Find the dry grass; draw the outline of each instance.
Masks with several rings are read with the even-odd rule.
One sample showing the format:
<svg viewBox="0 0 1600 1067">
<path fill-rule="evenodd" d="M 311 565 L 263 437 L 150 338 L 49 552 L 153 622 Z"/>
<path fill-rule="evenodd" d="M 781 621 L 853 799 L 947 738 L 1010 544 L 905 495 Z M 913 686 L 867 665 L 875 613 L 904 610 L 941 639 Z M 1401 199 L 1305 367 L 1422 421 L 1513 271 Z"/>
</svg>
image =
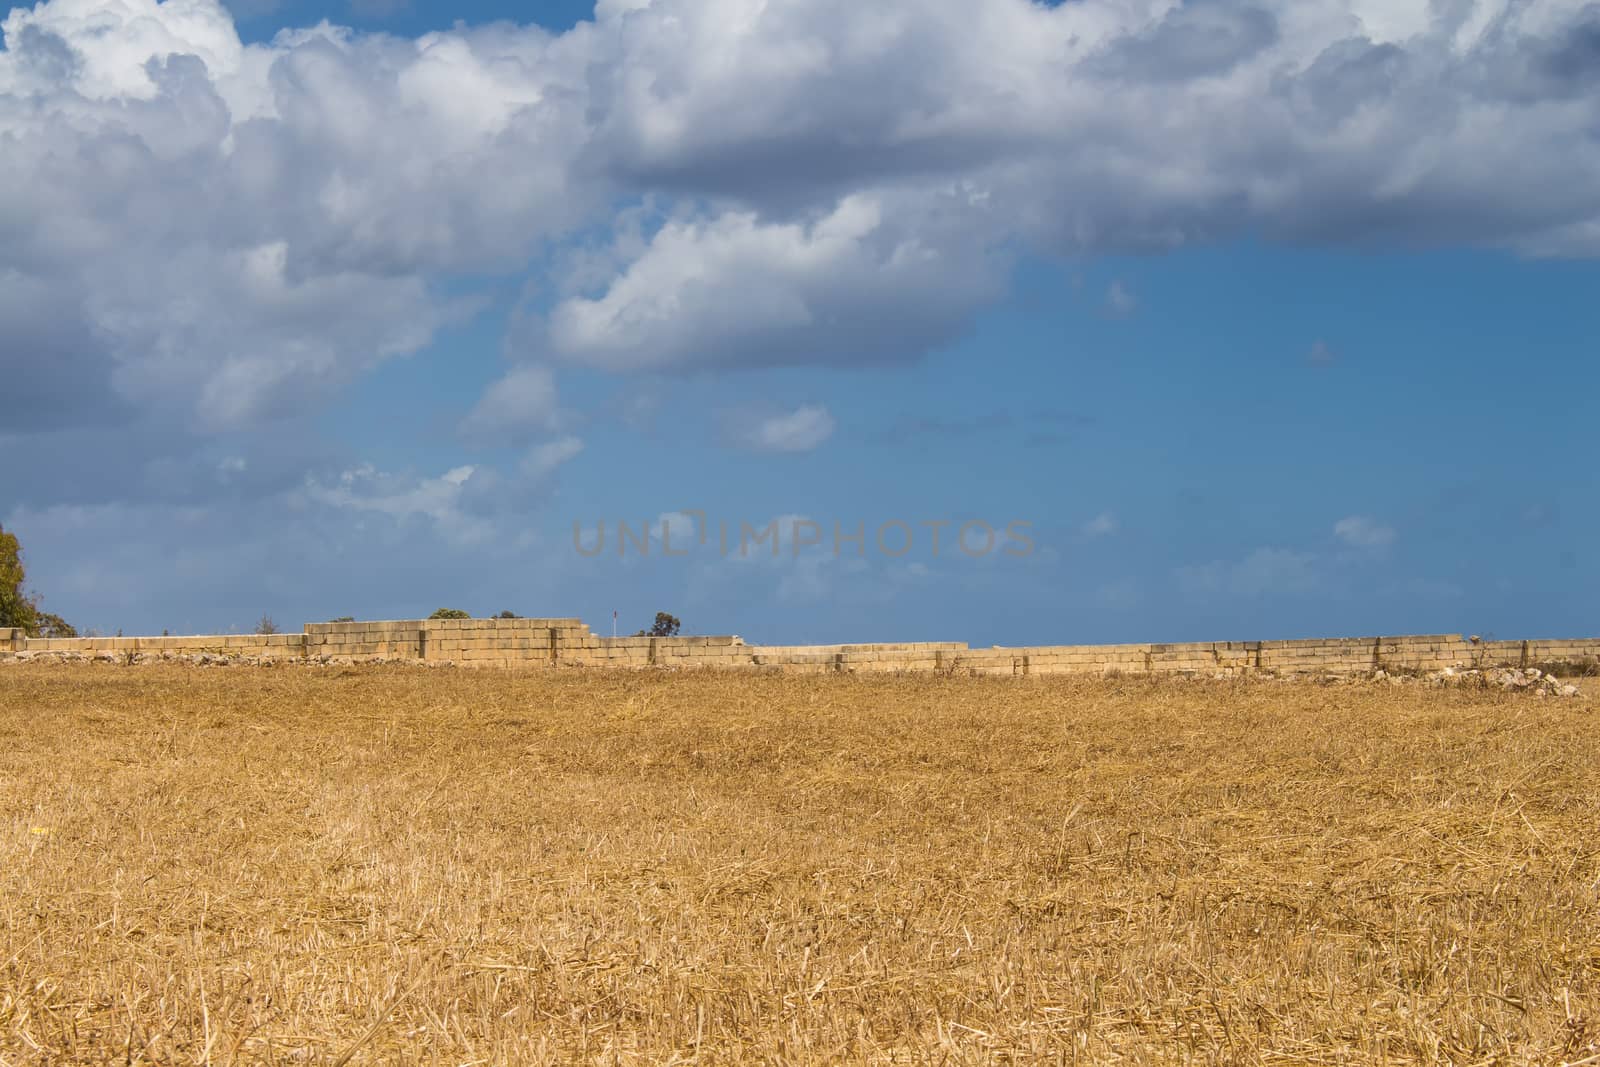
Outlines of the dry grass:
<svg viewBox="0 0 1600 1067">
<path fill-rule="evenodd" d="M 654 1062 L 1600 1063 L 1600 740 L 1594 698 L 1556 702 L 1500 694 L 1300 684 L 339 669 L 0 667 L 0 1061 L 409 1063 Z"/>
</svg>

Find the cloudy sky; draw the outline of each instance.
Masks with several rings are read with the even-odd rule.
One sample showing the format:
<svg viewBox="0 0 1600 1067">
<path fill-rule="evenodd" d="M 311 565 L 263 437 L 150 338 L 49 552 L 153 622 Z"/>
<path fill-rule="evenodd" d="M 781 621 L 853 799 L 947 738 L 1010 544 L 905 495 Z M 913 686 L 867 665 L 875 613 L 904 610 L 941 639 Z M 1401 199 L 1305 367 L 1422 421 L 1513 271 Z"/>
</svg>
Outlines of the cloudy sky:
<svg viewBox="0 0 1600 1067">
<path fill-rule="evenodd" d="M 693 630 L 765 641 L 949 639 L 1008 644 L 1456 631 L 1521 637 L 1600 634 L 1595 340 L 1600 304 L 1600 4 L 1574 0 L 605 0 L 515 5 L 483 0 L 48 0 L 0 22 L 0 523 L 19 534 L 45 607 L 102 632 L 247 630 L 264 611 L 288 627 L 337 615 L 406 619 L 442 607 L 580 616 L 600 631 L 636 629 L 667 609 Z M 778 522 L 778 549 L 744 536 Z"/>
</svg>

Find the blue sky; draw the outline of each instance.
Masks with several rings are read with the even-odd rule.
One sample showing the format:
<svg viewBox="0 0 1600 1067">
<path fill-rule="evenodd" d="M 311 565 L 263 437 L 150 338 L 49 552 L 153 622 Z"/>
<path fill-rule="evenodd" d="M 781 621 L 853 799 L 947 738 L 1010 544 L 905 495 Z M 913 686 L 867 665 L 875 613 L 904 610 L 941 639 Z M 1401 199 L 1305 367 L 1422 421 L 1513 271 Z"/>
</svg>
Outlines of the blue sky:
<svg viewBox="0 0 1600 1067">
<path fill-rule="evenodd" d="M 1086 0 L 1074 5 L 667 0 L 510 6 L 52 0 L 7 18 L 0 73 L 0 370 L 15 389 L 0 411 L 0 522 L 18 533 L 44 604 L 82 626 L 134 632 L 246 630 L 263 611 L 290 626 L 335 616 L 410 618 L 442 606 L 580 616 L 602 632 L 672 610 L 690 629 L 774 642 L 941 639 L 1003 644 L 1260 638 L 1446 631 L 1526 637 L 1597 634 L 1595 364 L 1600 242 L 1600 21 L 1582 4 Z M 959 552 L 949 539 L 1025 522 L 1031 552 Z M 777 521 L 781 552 L 739 555 L 738 529 Z M 707 544 L 666 559 L 659 534 L 695 541 L 694 510 L 713 528 Z M 653 530 L 652 554 L 615 550 L 618 522 Z M 898 521 L 915 535 L 903 556 L 880 550 L 875 531 Z M 832 551 L 834 526 L 867 530 L 866 551 Z M 603 554 L 576 551 L 573 525 L 611 534 Z M 813 522 L 824 544 L 791 545 Z"/>
</svg>

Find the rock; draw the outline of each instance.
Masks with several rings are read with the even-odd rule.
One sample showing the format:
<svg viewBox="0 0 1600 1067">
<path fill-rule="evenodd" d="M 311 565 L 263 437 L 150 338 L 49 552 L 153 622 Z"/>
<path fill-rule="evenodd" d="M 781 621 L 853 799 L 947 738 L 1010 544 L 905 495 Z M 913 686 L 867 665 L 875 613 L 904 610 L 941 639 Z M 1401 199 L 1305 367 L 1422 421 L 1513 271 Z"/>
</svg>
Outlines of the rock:
<svg viewBox="0 0 1600 1067">
<path fill-rule="evenodd" d="M 1508 691 L 1531 692 L 1538 696 L 1578 697 L 1582 695 L 1577 686 L 1561 683 L 1553 676 L 1534 668 L 1472 668 L 1466 669 L 1448 667 L 1427 675 L 1425 680 L 1436 686 L 1454 685 L 1484 688 L 1495 687 Z"/>
</svg>

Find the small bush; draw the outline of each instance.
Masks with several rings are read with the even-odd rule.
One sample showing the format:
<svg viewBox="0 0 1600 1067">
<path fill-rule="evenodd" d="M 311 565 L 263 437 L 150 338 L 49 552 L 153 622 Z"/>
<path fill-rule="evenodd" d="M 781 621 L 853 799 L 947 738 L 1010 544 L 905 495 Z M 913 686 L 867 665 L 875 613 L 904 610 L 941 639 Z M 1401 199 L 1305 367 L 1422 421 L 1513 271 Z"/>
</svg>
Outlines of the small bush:
<svg viewBox="0 0 1600 1067">
<path fill-rule="evenodd" d="M 441 608 L 434 611 L 428 618 L 433 620 L 468 619 L 472 617 L 468 612 L 458 609 L 450 608 Z"/>
</svg>

